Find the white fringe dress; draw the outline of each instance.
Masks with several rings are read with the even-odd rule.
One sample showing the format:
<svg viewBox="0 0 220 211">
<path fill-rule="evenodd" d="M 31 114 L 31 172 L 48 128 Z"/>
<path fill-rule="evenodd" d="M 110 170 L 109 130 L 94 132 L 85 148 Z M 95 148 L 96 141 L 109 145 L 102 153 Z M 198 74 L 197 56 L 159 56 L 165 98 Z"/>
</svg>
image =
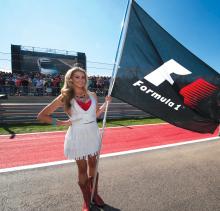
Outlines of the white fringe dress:
<svg viewBox="0 0 220 211">
<path fill-rule="evenodd" d="M 91 104 L 87 111 L 83 110 L 74 98 L 71 101 L 71 118 L 72 124 L 68 129 L 65 136 L 64 149 L 64 155 L 69 159 L 79 160 L 84 159 L 88 159 L 88 156 L 93 156 L 98 154 L 99 149 L 101 141 L 99 128 L 96 119 L 96 101 L 93 95 L 89 93 L 89 96 L 91 100 Z"/>
</svg>

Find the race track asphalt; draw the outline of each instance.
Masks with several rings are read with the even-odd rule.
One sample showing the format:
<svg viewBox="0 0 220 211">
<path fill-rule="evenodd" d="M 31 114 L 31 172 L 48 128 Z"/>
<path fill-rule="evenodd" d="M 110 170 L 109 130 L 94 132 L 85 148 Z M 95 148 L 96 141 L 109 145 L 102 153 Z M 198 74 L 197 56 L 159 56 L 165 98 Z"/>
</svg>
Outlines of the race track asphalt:
<svg viewBox="0 0 220 211">
<path fill-rule="evenodd" d="M 106 158 L 101 158 L 99 167 L 100 177 L 99 187 L 100 193 L 107 204 L 103 210 L 108 211 L 214 211 L 220 211 L 220 139 L 217 140 L 185 145 L 126 155 Z M 61 165 L 29 170 L 25 170 L 0 174 L 0 210 L 3 211 L 58 211 L 81 211 L 82 197 L 77 182 L 77 169 L 75 163 Z"/>
</svg>

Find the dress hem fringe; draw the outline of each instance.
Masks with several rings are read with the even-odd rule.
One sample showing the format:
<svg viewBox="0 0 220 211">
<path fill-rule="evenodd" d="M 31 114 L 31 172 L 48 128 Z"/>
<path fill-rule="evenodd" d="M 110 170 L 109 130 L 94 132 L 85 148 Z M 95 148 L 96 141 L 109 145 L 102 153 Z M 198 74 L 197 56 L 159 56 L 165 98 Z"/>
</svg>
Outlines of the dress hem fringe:
<svg viewBox="0 0 220 211">
<path fill-rule="evenodd" d="M 80 156 L 78 156 L 74 158 L 70 158 L 68 159 L 81 160 L 88 160 L 88 157 L 91 156 L 97 156 L 98 155 L 98 151 L 96 152 L 91 154 Z"/>
</svg>

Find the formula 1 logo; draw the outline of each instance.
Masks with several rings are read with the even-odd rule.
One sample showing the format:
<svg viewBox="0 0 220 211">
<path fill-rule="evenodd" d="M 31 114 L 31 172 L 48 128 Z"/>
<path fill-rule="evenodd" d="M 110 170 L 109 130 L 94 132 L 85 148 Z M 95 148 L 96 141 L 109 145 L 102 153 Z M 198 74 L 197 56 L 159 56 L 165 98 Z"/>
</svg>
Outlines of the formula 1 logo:
<svg viewBox="0 0 220 211">
<path fill-rule="evenodd" d="M 172 86 L 174 82 L 171 76 L 169 76 L 173 73 L 174 73 L 178 75 L 187 75 L 192 73 L 174 60 L 172 59 L 166 62 L 161 66 L 149 74 L 144 77 L 144 79 L 153 84 L 156 86 L 158 86 L 165 81 L 168 81 Z"/>
<path fill-rule="evenodd" d="M 172 72 L 173 73 L 180 75 L 187 75 L 192 73 L 174 60 L 172 59 L 171 59 L 155 70 L 149 74 L 144 77 L 145 80 L 151 83 L 156 86 L 158 86 L 164 82 L 164 81 L 168 81 L 172 86 L 174 82 L 174 81 L 171 76 Z M 177 111 L 181 108 L 182 108 L 182 105 L 174 102 L 172 99 L 165 96 L 163 96 L 159 93 L 145 85 L 143 81 L 139 80 L 132 85 L 135 87 L 139 87 L 141 92 L 143 92 L 147 95 L 153 97 L 151 98 Z"/>
<path fill-rule="evenodd" d="M 201 100 L 202 100 L 210 96 L 219 88 L 201 78 L 200 78 L 190 84 L 182 88 L 179 92 L 183 97 L 184 99 L 184 104 L 190 107 L 195 109 Z"/>
<path fill-rule="evenodd" d="M 184 104 L 191 108 L 195 109 L 201 100 L 210 96 L 219 88 L 213 85 L 201 78 L 200 78 L 195 81 L 187 85 L 181 89 L 180 88 L 179 93 L 183 98 Z M 181 76 L 192 74 L 192 72 L 191 72 L 177 62 L 175 60 L 171 59 L 152 72 L 145 76 L 144 79 L 152 84 L 157 87 L 163 83 L 163 82 L 168 81 L 172 86 L 174 83 L 174 81 L 171 76 L 172 73 L 179 75 L 183 75 Z M 141 91 L 148 95 L 149 95 L 156 100 L 178 111 L 182 106 L 182 105 L 176 103 L 171 99 L 167 97 L 163 96 L 159 93 L 145 85 L 143 80 L 139 80 L 134 83 L 133 84 L 134 87 L 139 87 Z"/>
<path fill-rule="evenodd" d="M 182 96 L 184 100 L 184 104 L 190 107 L 191 108 L 195 109 L 200 101 L 212 95 L 218 88 L 212 84 L 201 78 L 198 78 L 197 80 L 191 83 L 179 90 L 179 94 L 182 95 Z M 164 81 L 168 81 L 172 86 L 174 84 L 174 80 L 172 79 L 171 74 L 174 73 L 178 75 L 188 75 L 192 73 L 177 62 L 175 60 L 171 59 L 155 70 L 149 74 L 144 77 L 144 79 L 156 86 L 158 86 L 164 82 Z M 139 81 L 132 85 L 135 85 L 133 86 L 139 85 L 142 83 Z"/>
</svg>

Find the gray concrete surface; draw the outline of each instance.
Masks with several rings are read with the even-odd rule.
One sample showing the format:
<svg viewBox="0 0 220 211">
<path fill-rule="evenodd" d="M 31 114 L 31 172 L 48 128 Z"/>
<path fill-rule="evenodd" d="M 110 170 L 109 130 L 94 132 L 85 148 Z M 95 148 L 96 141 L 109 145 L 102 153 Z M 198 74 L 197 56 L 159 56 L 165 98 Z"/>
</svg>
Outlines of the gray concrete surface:
<svg viewBox="0 0 220 211">
<path fill-rule="evenodd" d="M 100 164 L 100 193 L 107 204 L 104 210 L 116 211 L 120 210 L 125 211 L 220 211 L 220 140 L 194 144 L 127 155 L 101 159 Z M 77 185 L 77 169 L 75 164 L 66 164 L 58 166 L 0 174 L 0 211 L 10 210 L 23 211 L 35 210 L 44 211 L 81 211 L 82 198 L 80 191 Z"/>
</svg>

